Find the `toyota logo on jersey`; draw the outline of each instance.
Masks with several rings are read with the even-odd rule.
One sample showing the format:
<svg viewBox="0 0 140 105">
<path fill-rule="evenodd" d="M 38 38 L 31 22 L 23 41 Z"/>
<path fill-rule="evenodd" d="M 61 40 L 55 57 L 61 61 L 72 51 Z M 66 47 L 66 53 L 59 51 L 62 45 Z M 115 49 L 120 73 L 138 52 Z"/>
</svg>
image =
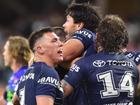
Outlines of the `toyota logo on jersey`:
<svg viewBox="0 0 140 105">
<path fill-rule="evenodd" d="M 107 63 L 105 61 L 101 60 L 96 60 L 93 62 L 93 66 L 96 67 L 102 67 Z"/>
</svg>

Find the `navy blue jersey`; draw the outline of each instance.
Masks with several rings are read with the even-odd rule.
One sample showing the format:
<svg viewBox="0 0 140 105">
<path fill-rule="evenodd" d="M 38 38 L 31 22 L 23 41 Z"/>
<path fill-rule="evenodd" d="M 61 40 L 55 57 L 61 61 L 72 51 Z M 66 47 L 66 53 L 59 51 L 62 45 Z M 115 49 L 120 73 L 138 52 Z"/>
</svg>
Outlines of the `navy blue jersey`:
<svg viewBox="0 0 140 105">
<path fill-rule="evenodd" d="M 82 82 L 78 84 L 77 88 L 75 88 L 73 92 L 71 92 L 73 93 L 68 96 L 66 98 L 65 96 L 64 105 L 88 105 L 88 100 L 86 90 L 84 81 L 82 81 Z"/>
<path fill-rule="evenodd" d="M 86 57 L 91 55 L 92 54 L 96 54 L 95 45 L 96 33 L 92 32 L 87 29 L 84 28 L 80 30 L 75 32 L 72 38 L 75 39 L 77 39 L 81 41 L 84 46 L 84 50 L 83 57 Z M 76 90 L 75 88 L 75 90 L 70 96 L 66 97 L 64 101 L 64 105 L 87 105 L 87 100 L 85 94 L 86 96 L 84 89 L 84 88 L 82 84 L 84 84 L 84 82 L 78 86 Z M 77 98 L 78 97 L 80 98 Z"/>
<path fill-rule="evenodd" d="M 42 62 L 36 62 L 31 66 L 25 74 L 20 80 L 20 82 L 18 86 L 17 92 L 16 92 L 19 97 L 20 101 L 20 105 L 36 105 L 36 96 L 41 95 L 46 95 L 50 96 L 54 98 L 54 101 L 55 105 L 62 105 L 63 100 L 63 92 L 61 86 L 60 88 L 60 83 L 58 74 L 57 73 L 54 69 L 50 67 L 46 64 Z"/>
<path fill-rule="evenodd" d="M 95 54 L 96 52 L 95 48 L 95 44 L 96 34 L 95 33 L 88 30 L 84 28 L 80 30 L 75 32 L 73 36 L 72 35 L 72 39 L 75 39 L 80 40 L 84 47 L 84 50 L 83 57 L 88 56 L 92 54 Z M 62 79 L 67 72 L 65 71 L 68 71 L 63 68 L 59 66 L 56 68 L 56 69 L 59 74 L 61 79 Z"/>
<path fill-rule="evenodd" d="M 138 51 L 132 51 L 130 52 L 126 52 L 126 56 L 130 59 L 134 61 L 137 66 L 140 65 L 140 52 Z M 135 95 L 134 101 L 134 105 L 139 105 L 140 101 L 140 95 L 136 96 Z"/>
<path fill-rule="evenodd" d="M 104 52 L 93 55 L 92 55 L 86 58 L 84 58 L 80 60 L 71 66 L 69 73 L 65 76 L 64 80 L 67 81 L 75 90 L 78 86 L 78 85 L 84 81 L 86 82 L 85 86 L 87 94 L 88 104 L 91 105 L 121 105 L 119 104 L 127 105 L 133 102 L 134 94 L 136 85 L 138 84 L 139 76 L 137 67 L 134 62 L 133 62 L 124 55 L 123 54 L 103 53 Z"/>
<path fill-rule="evenodd" d="M 130 52 L 126 52 L 126 56 L 135 62 L 136 65 L 139 65 L 140 63 L 140 52 L 136 51 L 132 51 Z"/>
<path fill-rule="evenodd" d="M 78 39 L 79 40 L 83 43 L 84 47 L 84 56 L 88 56 L 92 54 L 95 54 L 96 52 L 95 48 L 95 44 L 96 34 L 95 33 L 88 30 L 84 28 L 80 30 L 75 32 L 72 38 L 74 39 Z"/>
</svg>

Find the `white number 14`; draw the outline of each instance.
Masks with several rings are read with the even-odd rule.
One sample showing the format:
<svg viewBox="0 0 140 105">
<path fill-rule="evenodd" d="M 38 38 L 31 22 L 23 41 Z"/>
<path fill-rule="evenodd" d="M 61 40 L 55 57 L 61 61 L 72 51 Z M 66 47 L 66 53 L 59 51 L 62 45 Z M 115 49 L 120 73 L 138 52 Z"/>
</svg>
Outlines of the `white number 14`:
<svg viewBox="0 0 140 105">
<path fill-rule="evenodd" d="M 97 74 L 97 78 L 98 82 L 102 82 L 101 81 L 103 82 L 104 90 L 102 90 L 100 91 L 101 97 L 102 98 L 114 97 L 118 97 L 121 91 L 122 92 L 128 92 L 128 97 L 132 97 L 134 92 L 134 87 L 132 81 L 132 73 L 127 71 L 128 72 L 125 72 L 120 81 L 118 85 L 118 88 L 116 88 L 114 81 L 112 70 L 107 71 L 102 73 Z"/>
</svg>

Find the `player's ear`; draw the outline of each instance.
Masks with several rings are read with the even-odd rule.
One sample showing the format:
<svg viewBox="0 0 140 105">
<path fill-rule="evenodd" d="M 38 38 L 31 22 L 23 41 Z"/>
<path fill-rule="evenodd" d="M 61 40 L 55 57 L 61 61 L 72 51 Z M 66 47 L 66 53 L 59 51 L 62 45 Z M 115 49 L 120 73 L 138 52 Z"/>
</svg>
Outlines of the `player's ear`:
<svg viewBox="0 0 140 105">
<path fill-rule="evenodd" d="M 35 49 L 36 51 L 37 52 L 41 54 L 45 53 L 44 52 L 44 50 L 41 44 L 38 44 Z"/>
<path fill-rule="evenodd" d="M 80 30 L 84 27 L 84 23 L 82 22 L 81 22 L 77 24 L 77 29 Z"/>
</svg>

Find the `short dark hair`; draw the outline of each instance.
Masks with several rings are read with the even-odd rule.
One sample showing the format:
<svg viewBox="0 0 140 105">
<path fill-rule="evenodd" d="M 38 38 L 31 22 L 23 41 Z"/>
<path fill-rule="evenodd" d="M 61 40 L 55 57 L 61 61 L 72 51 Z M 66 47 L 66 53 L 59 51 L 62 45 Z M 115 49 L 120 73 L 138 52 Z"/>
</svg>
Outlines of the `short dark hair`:
<svg viewBox="0 0 140 105">
<path fill-rule="evenodd" d="M 52 26 L 53 31 L 60 37 L 60 41 L 64 41 L 62 42 L 66 41 L 66 37 L 67 33 L 65 32 L 63 27 L 57 26 L 53 27 Z"/>
<path fill-rule="evenodd" d="M 100 17 L 98 13 L 96 11 L 91 5 L 87 4 L 80 4 L 74 3 L 72 4 L 68 7 L 66 11 L 66 15 L 70 15 L 72 18 L 73 16 L 74 22 L 75 23 L 83 22 L 84 24 L 84 28 L 88 29 L 92 31 L 96 31 L 95 30 L 97 27 L 100 21 Z"/>
<path fill-rule="evenodd" d="M 100 23 L 97 29 L 97 33 L 99 34 L 99 38 L 97 38 L 97 43 L 101 43 L 100 44 L 103 48 L 104 51 L 115 52 L 117 52 L 121 50 L 121 49 L 126 47 L 128 43 L 128 35 L 125 25 L 124 21 L 118 16 L 116 15 L 107 15 Z"/>
<path fill-rule="evenodd" d="M 29 44 L 32 51 L 34 51 L 34 46 L 37 40 L 41 38 L 44 34 L 44 33 L 53 32 L 52 28 L 50 27 L 45 27 L 47 28 L 43 28 L 39 30 L 32 32 L 28 39 L 29 40 Z"/>
</svg>

